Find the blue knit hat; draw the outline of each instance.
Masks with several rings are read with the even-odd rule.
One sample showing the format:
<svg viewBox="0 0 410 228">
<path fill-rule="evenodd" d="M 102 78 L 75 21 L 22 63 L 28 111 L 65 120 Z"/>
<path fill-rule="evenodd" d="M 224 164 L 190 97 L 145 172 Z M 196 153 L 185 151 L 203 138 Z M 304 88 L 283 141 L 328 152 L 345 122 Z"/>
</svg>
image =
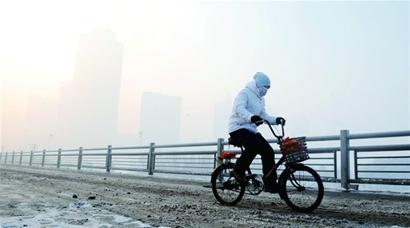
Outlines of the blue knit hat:
<svg viewBox="0 0 410 228">
<path fill-rule="evenodd" d="M 254 79 L 256 83 L 256 85 L 258 88 L 263 87 L 270 87 L 270 81 L 269 77 L 265 74 L 261 72 L 257 72 L 254 76 Z"/>
</svg>

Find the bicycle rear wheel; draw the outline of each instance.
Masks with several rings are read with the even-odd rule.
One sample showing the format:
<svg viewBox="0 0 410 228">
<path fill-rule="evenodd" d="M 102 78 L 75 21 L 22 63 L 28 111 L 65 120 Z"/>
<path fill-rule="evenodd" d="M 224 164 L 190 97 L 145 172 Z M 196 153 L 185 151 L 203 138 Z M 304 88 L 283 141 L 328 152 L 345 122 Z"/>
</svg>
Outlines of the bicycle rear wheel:
<svg viewBox="0 0 410 228">
<path fill-rule="evenodd" d="M 228 205 L 232 206 L 237 204 L 242 198 L 244 194 L 245 190 L 245 186 L 236 181 L 235 177 L 230 176 L 230 172 L 234 168 L 234 163 L 229 163 L 225 164 L 222 164 L 218 167 L 215 170 L 212 174 L 211 180 L 212 188 L 213 193 L 215 197 L 220 203 L 224 205 Z"/>
<path fill-rule="evenodd" d="M 319 206 L 323 198 L 324 194 L 324 190 L 323 183 L 318 173 L 311 168 L 300 164 L 294 164 L 288 166 L 285 170 L 279 184 L 281 189 L 280 193 L 282 197 L 286 203 L 289 207 L 296 211 L 303 212 L 311 212 Z"/>
</svg>

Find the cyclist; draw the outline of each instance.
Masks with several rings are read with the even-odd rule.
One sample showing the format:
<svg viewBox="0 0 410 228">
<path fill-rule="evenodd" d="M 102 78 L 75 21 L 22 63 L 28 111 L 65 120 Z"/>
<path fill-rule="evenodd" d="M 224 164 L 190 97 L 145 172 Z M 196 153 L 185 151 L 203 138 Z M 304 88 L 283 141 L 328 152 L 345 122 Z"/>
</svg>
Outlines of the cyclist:
<svg viewBox="0 0 410 228">
<path fill-rule="evenodd" d="M 245 182 L 244 174 L 246 170 L 250 165 L 257 154 L 261 154 L 263 169 L 263 173 L 266 175 L 272 168 L 275 164 L 274 156 L 274 152 L 271 146 L 257 130 L 257 126 L 262 124 L 262 120 L 266 120 L 272 124 L 285 124 L 285 119 L 281 117 L 275 117 L 266 113 L 264 97 L 270 87 L 270 80 L 268 76 L 261 72 L 257 72 L 254 76 L 252 81 L 247 84 L 245 88 L 240 91 L 234 101 L 232 112 L 229 122 L 229 132 L 232 144 L 243 146 L 245 149 L 242 154 L 237 160 L 232 172 L 236 179 L 241 182 Z M 277 185 L 276 181 L 277 177 L 276 172 L 268 178 L 264 180 L 265 191 L 270 192 L 277 192 Z"/>
</svg>

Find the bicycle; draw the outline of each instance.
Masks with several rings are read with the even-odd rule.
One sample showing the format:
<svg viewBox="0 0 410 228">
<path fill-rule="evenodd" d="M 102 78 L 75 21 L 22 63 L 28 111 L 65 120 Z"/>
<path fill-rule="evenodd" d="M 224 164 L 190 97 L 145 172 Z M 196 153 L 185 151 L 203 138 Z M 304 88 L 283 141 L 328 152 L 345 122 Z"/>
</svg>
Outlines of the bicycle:
<svg viewBox="0 0 410 228">
<path fill-rule="evenodd" d="M 264 119 L 263 123 L 266 123 L 275 137 L 282 153 L 282 157 L 279 160 L 266 176 L 256 174 L 252 174 L 250 167 L 246 170 L 245 182 L 239 182 L 231 173 L 235 164 L 230 160 L 236 157 L 236 154 L 231 152 L 222 152 L 218 158 L 223 162 L 213 171 L 211 178 L 212 190 L 215 197 L 221 204 L 231 206 L 235 205 L 243 198 L 245 191 L 249 194 L 254 195 L 260 194 L 264 189 L 263 179 L 277 171 L 279 166 L 284 164 L 285 168 L 281 173 L 278 179 L 278 192 L 281 198 L 291 209 L 301 212 L 311 212 L 319 206 L 324 196 L 324 188 L 323 183 L 318 173 L 313 169 L 301 163 L 309 158 L 305 137 L 294 138 L 290 139 L 284 139 L 284 125 L 280 123 L 282 130 L 282 134 L 276 134 L 269 122 Z M 244 151 L 243 146 L 229 140 L 229 144 L 240 147 L 242 152 Z"/>
</svg>

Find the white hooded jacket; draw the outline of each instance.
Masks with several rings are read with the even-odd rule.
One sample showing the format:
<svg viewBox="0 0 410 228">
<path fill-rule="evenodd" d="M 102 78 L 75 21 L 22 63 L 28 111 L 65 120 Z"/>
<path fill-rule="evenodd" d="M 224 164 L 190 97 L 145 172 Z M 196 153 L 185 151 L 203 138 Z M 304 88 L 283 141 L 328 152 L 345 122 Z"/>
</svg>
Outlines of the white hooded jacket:
<svg viewBox="0 0 410 228">
<path fill-rule="evenodd" d="M 265 103 L 264 98 L 259 95 L 258 89 L 254 80 L 253 80 L 247 84 L 245 88 L 241 90 L 235 99 L 233 107 L 232 114 L 229 121 L 229 133 L 233 132 L 240 129 L 246 129 L 252 132 L 257 133 L 257 126 L 251 122 L 251 117 L 255 115 L 259 115 L 263 119 L 267 120 L 272 124 L 276 124 L 276 117 L 267 114 L 265 110 Z"/>
</svg>

